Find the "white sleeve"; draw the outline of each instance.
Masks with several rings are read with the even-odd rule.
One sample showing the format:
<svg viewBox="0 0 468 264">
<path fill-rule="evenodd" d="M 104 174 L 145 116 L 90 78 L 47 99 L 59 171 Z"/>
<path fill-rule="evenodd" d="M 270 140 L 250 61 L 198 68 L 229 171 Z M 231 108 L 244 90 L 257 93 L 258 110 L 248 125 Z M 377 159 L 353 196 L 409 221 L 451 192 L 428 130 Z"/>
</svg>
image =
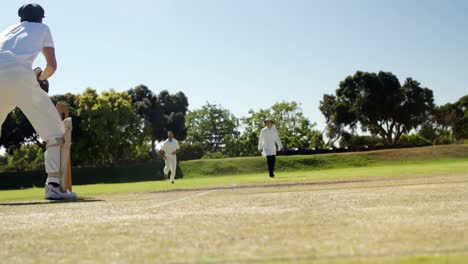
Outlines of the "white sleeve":
<svg viewBox="0 0 468 264">
<path fill-rule="evenodd" d="M 54 48 L 54 43 L 50 29 L 46 26 L 44 31 L 43 42 L 43 47 L 50 47 Z"/>
<path fill-rule="evenodd" d="M 176 150 L 180 149 L 180 146 L 178 141 L 176 141 Z"/>
<path fill-rule="evenodd" d="M 279 148 L 282 149 L 283 147 L 281 140 L 279 136 L 279 134 L 277 130 L 275 128 L 275 135 L 276 139 L 275 140 Z"/>
<path fill-rule="evenodd" d="M 264 141 L 264 131 L 262 128 L 259 138 L 258 149 L 261 150 L 263 149 Z"/>
</svg>

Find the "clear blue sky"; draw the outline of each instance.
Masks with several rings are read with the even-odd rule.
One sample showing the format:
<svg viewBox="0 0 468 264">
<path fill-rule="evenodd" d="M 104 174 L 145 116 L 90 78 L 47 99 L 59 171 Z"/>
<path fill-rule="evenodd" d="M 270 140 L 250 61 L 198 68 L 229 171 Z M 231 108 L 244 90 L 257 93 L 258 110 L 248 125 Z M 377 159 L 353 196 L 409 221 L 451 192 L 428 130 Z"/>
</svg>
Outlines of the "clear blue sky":
<svg viewBox="0 0 468 264">
<path fill-rule="evenodd" d="M 51 27 L 55 39 L 60 71 L 51 80 L 51 94 L 79 93 L 89 86 L 101 91 L 112 88 L 121 91 L 143 83 L 156 92 L 165 89 L 174 92 L 181 90 L 188 96 L 191 110 L 207 102 L 217 103 L 229 109 L 239 117 L 247 115 L 248 110 L 268 107 L 281 100 L 295 100 L 301 103 L 306 116 L 323 128 L 323 118 L 317 107 L 324 93 L 333 93 L 341 79 L 357 71 L 392 71 L 403 81 L 407 77 L 412 77 L 434 91 L 437 104 L 453 102 L 468 92 L 468 1 L 462 0 L 389 0 L 385 1 L 365 0 L 348 1 L 326 0 L 321 1 L 305 0 L 137 0 L 130 1 L 90 0 L 74 1 L 45 0 L 39 2 L 46 10 L 45 23 Z M 28 1 L 3 1 L 0 13 L 0 25 L 2 29 L 17 22 L 17 8 Z"/>
</svg>

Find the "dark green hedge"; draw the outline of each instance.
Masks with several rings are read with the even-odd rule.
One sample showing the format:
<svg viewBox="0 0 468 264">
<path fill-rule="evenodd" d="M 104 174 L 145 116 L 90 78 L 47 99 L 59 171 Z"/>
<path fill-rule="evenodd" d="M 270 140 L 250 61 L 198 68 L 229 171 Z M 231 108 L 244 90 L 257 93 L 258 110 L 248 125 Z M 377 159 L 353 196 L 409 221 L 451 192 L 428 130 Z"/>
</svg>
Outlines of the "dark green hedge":
<svg viewBox="0 0 468 264">
<path fill-rule="evenodd" d="M 164 162 L 162 161 L 153 161 L 141 164 L 123 165 L 114 167 L 96 168 L 72 168 L 72 179 L 73 185 L 82 185 L 104 183 L 123 183 L 147 181 L 163 180 L 164 178 L 163 172 Z M 29 188 L 34 187 L 43 187 L 46 179 L 46 173 L 43 171 L 29 171 L 25 172 L 12 172 L 0 173 L 0 190 Z M 179 178 L 183 177 L 183 173 L 178 165 L 177 177 Z"/>
</svg>

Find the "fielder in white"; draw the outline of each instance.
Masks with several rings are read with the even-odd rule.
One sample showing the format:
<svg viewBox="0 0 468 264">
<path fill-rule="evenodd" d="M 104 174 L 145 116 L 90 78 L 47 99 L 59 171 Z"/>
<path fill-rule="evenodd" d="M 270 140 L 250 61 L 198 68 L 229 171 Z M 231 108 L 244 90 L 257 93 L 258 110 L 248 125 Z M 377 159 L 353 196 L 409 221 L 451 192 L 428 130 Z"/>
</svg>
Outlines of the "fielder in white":
<svg viewBox="0 0 468 264">
<path fill-rule="evenodd" d="M 271 178 L 276 177 L 274 173 L 276 161 L 277 149 L 276 145 L 278 145 L 278 150 L 281 151 L 283 147 L 277 130 L 274 126 L 274 122 L 270 117 L 265 120 L 266 127 L 262 129 L 259 138 L 258 150 L 262 152 L 262 155 L 267 157 L 267 162 L 269 171 L 269 175 Z"/>
<path fill-rule="evenodd" d="M 67 170 L 62 164 L 68 164 L 69 155 L 63 155 L 70 146 L 71 142 L 65 142 L 64 137 L 66 129 L 59 116 L 57 111 L 47 93 L 40 88 L 39 81 L 45 81 L 55 73 L 57 66 L 53 39 L 49 27 L 41 22 L 44 17 L 44 10 L 39 4 L 27 4 L 19 8 L 18 14 L 21 19 L 19 23 L 9 27 L 0 33 L 0 125 L 4 122 L 7 116 L 15 107 L 19 107 L 31 123 L 42 140 L 46 142 L 45 165 L 47 174 L 45 199 L 76 199 L 76 194 L 65 190 L 63 182 L 65 182 Z M 32 69 L 32 64 L 40 53 L 44 55 L 47 65 L 43 72 L 37 77 Z"/>
<path fill-rule="evenodd" d="M 168 139 L 164 141 L 161 147 L 161 152 L 163 153 L 165 161 L 164 174 L 167 177 L 170 172 L 170 179 L 172 184 L 174 184 L 176 174 L 177 166 L 177 155 L 180 150 L 180 147 L 178 142 L 174 137 L 173 131 L 169 131 L 168 134 Z"/>
</svg>

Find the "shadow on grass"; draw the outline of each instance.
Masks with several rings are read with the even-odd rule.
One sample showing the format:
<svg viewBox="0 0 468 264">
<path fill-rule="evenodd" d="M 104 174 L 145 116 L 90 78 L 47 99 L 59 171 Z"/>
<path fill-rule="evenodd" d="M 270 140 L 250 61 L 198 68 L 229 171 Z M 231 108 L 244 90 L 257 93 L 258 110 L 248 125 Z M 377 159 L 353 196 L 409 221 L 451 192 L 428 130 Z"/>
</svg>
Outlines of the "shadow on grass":
<svg viewBox="0 0 468 264">
<path fill-rule="evenodd" d="M 48 200 L 32 202 L 12 202 L 0 203 L 0 206 L 19 206 L 40 205 L 48 205 L 52 204 L 71 203 L 85 203 L 100 202 L 105 200 L 103 200 L 90 198 L 84 197 L 80 197 L 75 200 Z"/>
</svg>

